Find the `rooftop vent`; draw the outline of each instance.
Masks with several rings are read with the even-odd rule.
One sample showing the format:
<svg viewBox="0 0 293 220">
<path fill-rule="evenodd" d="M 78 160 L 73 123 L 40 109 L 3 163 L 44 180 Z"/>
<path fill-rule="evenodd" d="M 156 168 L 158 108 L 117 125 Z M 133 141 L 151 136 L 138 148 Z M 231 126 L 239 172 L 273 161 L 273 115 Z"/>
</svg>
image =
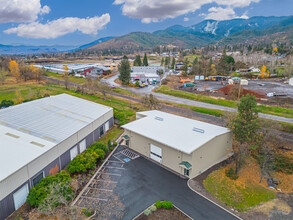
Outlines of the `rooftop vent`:
<svg viewBox="0 0 293 220">
<path fill-rule="evenodd" d="M 199 128 L 193 127 L 193 129 L 192 130 L 196 132 L 202 133 L 206 133 L 205 132 L 204 130 Z"/>
<path fill-rule="evenodd" d="M 46 136 L 42 136 L 42 138 L 47 139 L 45 140 L 53 141 L 53 142 L 57 140 L 54 139 Z"/>
<path fill-rule="evenodd" d="M 8 123 L 1 121 L 0 120 L 0 124 L 4 125 L 8 125 Z"/>
<path fill-rule="evenodd" d="M 30 143 L 39 147 L 45 147 L 45 145 L 34 141 L 30 142 Z"/>
<path fill-rule="evenodd" d="M 156 115 L 155 120 L 161 121 L 165 120 L 163 118 L 159 117 L 157 117 Z"/>
<path fill-rule="evenodd" d="M 26 133 L 30 133 L 32 132 L 28 130 L 23 128 L 21 128 L 17 129 Z"/>
<path fill-rule="evenodd" d="M 15 138 L 19 138 L 21 137 L 10 133 L 6 133 L 5 135 Z"/>
</svg>

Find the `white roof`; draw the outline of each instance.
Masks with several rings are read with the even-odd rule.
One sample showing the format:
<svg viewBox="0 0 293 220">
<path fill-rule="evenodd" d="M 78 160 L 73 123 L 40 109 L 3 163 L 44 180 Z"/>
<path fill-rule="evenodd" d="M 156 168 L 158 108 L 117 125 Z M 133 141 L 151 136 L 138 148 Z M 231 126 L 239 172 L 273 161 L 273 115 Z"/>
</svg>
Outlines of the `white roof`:
<svg viewBox="0 0 293 220">
<path fill-rule="evenodd" d="M 106 113 L 112 110 L 112 108 L 66 94 L 59 95 L 48 97 L 14 106 L 1 110 L 0 111 L 0 123 L 12 128 L 29 133 L 34 136 L 52 141 L 56 143 L 59 143 L 66 139 L 81 129 Z"/>
<path fill-rule="evenodd" d="M 226 128 L 203 122 L 179 116 L 155 110 L 152 111 L 140 112 L 138 114 L 146 116 L 133 122 L 127 124 L 122 127 L 133 132 L 156 141 L 163 144 L 185 153 L 190 154 L 197 149 L 217 136 L 230 132 L 230 130 Z"/>
<path fill-rule="evenodd" d="M 40 156 L 47 151 L 74 134 L 106 113 L 113 110 L 112 108 L 79 98 L 65 94 L 53 96 L 21 104 L 0 110 L 0 182 L 7 177 Z"/>
</svg>

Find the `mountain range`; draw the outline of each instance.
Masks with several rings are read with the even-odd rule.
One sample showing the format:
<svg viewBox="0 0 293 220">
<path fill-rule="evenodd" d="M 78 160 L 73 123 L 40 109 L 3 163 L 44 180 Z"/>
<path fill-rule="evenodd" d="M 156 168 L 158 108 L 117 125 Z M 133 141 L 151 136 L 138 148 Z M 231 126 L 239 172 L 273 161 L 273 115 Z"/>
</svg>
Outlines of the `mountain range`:
<svg viewBox="0 0 293 220">
<path fill-rule="evenodd" d="M 79 47 L 61 46 L 18 46 L 0 45 L 0 54 L 26 54 L 49 53 L 80 51 L 102 51 L 107 50 L 125 51 L 146 50 L 154 48 L 155 46 L 171 44 L 178 47 L 183 48 L 199 47 L 211 44 L 233 44 L 248 43 L 253 44 L 260 43 L 283 42 L 293 44 L 293 16 L 274 17 L 274 16 L 267 17 L 258 16 L 247 19 L 236 19 L 220 21 L 212 20 L 205 20 L 197 24 L 190 26 L 174 25 L 163 30 L 159 30 L 152 33 L 148 32 L 133 32 L 122 36 L 114 37 L 105 37 Z"/>
<path fill-rule="evenodd" d="M 248 42 L 254 43 L 255 42 L 271 43 L 272 42 L 282 41 L 293 44 L 293 16 L 273 17 L 263 17 L 259 16 L 248 19 L 235 19 L 222 21 L 210 20 L 205 20 L 197 24 L 187 27 L 179 25 L 172 26 L 166 29 L 153 32 L 154 33 L 142 32 L 135 32 L 111 39 L 107 41 L 83 49 L 89 51 L 110 50 L 130 50 L 150 49 L 156 46 L 170 44 L 184 48 L 203 46 L 213 43 L 222 44 L 228 43 L 233 44 Z"/>
</svg>

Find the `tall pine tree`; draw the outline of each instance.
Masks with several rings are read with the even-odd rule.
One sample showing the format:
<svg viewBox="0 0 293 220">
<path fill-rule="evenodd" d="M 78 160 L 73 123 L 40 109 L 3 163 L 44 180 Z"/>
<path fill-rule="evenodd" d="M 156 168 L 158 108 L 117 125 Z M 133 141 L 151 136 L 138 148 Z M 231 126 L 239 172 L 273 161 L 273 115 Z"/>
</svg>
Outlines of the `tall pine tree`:
<svg viewBox="0 0 293 220">
<path fill-rule="evenodd" d="M 134 61 L 134 64 L 132 65 L 137 66 L 142 66 L 142 63 L 140 55 L 137 55 Z"/>
<path fill-rule="evenodd" d="M 127 85 L 129 84 L 131 68 L 130 69 L 130 64 L 127 57 L 125 56 L 124 56 L 119 66 L 119 73 L 120 71 L 119 80 L 123 83 L 121 84 Z"/>
<path fill-rule="evenodd" d="M 148 60 L 146 52 L 143 59 L 143 66 L 148 66 Z"/>
</svg>

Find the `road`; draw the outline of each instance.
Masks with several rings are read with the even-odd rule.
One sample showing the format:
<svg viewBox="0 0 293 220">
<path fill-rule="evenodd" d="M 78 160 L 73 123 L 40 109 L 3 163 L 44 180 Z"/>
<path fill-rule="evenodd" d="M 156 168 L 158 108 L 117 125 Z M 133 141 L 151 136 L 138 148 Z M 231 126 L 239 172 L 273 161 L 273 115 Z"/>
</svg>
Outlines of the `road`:
<svg viewBox="0 0 293 220">
<path fill-rule="evenodd" d="M 170 102 L 178 104 L 188 105 L 191 106 L 200 107 L 225 111 L 230 112 L 237 112 L 237 109 L 228 107 L 211 104 L 197 101 L 190 100 L 173 96 L 163 94 L 159 93 L 156 93 L 152 91 L 155 87 L 156 86 L 149 86 L 146 88 L 139 88 L 126 87 L 119 84 L 115 83 L 115 79 L 119 78 L 116 74 L 115 76 L 102 80 L 102 82 L 107 83 L 110 85 L 126 89 L 135 94 L 143 96 L 147 94 L 153 94 L 158 100 Z M 259 117 L 262 118 L 278 121 L 282 122 L 291 123 L 293 124 L 293 118 L 289 118 L 272 115 L 261 113 L 259 113 Z"/>
</svg>

